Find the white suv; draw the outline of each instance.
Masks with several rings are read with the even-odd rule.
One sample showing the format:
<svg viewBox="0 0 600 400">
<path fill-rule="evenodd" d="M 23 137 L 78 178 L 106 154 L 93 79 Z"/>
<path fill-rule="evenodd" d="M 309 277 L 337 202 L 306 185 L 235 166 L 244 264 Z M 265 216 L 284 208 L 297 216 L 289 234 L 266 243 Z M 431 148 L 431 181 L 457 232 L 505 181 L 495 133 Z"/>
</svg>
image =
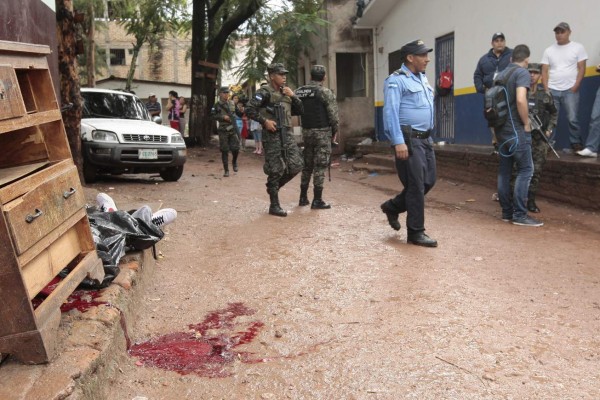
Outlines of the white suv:
<svg viewBox="0 0 600 400">
<path fill-rule="evenodd" d="M 161 118 L 155 117 L 156 123 L 150 117 L 143 102 L 135 95 L 120 91 L 92 88 L 82 88 L 83 107 L 81 129 L 84 179 L 88 183 L 94 182 L 99 173 L 121 174 L 126 173 L 158 173 L 166 181 L 176 181 L 182 176 L 184 164 L 186 160 L 186 145 L 181 135 L 177 130 L 159 124 Z"/>
</svg>

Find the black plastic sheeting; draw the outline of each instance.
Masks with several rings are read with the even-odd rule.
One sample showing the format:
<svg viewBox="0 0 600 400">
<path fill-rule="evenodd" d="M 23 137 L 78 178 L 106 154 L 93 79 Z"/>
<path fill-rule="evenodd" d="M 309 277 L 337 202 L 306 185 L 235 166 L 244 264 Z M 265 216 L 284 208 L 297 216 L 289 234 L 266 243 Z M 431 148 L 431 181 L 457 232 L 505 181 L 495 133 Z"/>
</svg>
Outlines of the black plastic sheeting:
<svg viewBox="0 0 600 400">
<path fill-rule="evenodd" d="M 135 210 L 129 212 L 123 211 L 103 212 L 94 207 L 89 207 L 87 211 L 93 238 L 97 253 L 103 264 L 105 276 L 102 282 L 93 279 L 85 278 L 79 286 L 80 289 L 101 289 L 107 287 L 120 272 L 119 262 L 123 255 L 130 251 L 149 249 L 164 237 L 164 232 L 150 221 L 146 221 L 140 218 L 136 218 L 131 215 Z M 62 277 L 66 276 L 69 270 L 61 272 Z"/>
</svg>

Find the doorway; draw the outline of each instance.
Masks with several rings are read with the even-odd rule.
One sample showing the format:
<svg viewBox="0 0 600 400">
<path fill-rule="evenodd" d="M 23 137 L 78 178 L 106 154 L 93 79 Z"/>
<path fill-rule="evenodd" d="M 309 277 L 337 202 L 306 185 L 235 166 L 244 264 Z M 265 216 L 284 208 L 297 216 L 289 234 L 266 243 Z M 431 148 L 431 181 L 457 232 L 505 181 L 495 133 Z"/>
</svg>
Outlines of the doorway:
<svg viewBox="0 0 600 400">
<path fill-rule="evenodd" d="M 451 89 L 448 94 L 442 95 L 437 87 L 437 83 L 438 78 L 442 72 L 448 70 L 454 72 L 454 32 L 440 37 L 436 38 L 435 47 L 435 73 L 436 79 L 435 114 L 436 137 L 437 141 L 444 141 L 450 143 L 454 143 L 454 88 Z"/>
</svg>

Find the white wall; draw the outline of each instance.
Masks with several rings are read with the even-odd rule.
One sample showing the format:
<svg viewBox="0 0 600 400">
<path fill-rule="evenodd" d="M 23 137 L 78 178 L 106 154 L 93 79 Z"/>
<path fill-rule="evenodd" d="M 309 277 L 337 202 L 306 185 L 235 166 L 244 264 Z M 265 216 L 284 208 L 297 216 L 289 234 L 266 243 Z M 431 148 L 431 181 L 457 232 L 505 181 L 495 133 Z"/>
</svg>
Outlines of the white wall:
<svg viewBox="0 0 600 400">
<path fill-rule="evenodd" d="M 594 73 L 592 67 L 600 63 L 600 45 L 598 23 L 600 16 L 600 2 L 593 0 L 571 0 L 567 2 L 560 0 L 507 0 L 500 2 L 477 0 L 407 0 L 398 2 L 394 8 L 378 26 L 374 46 L 375 50 L 383 46 L 383 54 L 376 51 L 377 63 L 376 102 L 382 100 L 383 92 L 382 87 L 383 81 L 388 75 L 388 54 L 401 48 L 406 42 L 421 38 L 430 47 L 435 46 L 435 38 L 451 32 L 455 33 L 455 90 L 468 92 L 471 87 L 474 93 L 472 76 L 479 58 L 491 48 L 491 39 L 494 32 L 500 31 L 505 34 L 508 46 L 512 48 L 519 44 L 527 44 L 531 50 L 530 62 L 539 62 L 545 48 L 555 42 L 553 30 L 557 23 L 565 21 L 570 24 L 572 31 L 571 40 L 582 43 L 588 52 L 588 74 Z M 432 52 L 427 74 L 429 81 L 434 83 L 435 65 L 435 52 Z"/>
</svg>

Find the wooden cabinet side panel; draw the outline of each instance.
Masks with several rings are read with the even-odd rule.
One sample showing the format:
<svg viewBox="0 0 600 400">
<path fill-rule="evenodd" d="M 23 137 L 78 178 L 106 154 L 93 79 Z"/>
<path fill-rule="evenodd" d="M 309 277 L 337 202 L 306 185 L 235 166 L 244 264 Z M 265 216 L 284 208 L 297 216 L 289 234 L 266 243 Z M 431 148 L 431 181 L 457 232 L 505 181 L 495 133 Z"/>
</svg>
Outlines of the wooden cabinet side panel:
<svg viewBox="0 0 600 400">
<path fill-rule="evenodd" d="M 36 322 L 34 317 L 33 308 L 29 300 L 27 291 L 22 278 L 20 270 L 9 235 L 4 215 L 0 215 L 0 300 L 3 304 L 0 308 L 0 337 L 36 329 Z"/>
</svg>

